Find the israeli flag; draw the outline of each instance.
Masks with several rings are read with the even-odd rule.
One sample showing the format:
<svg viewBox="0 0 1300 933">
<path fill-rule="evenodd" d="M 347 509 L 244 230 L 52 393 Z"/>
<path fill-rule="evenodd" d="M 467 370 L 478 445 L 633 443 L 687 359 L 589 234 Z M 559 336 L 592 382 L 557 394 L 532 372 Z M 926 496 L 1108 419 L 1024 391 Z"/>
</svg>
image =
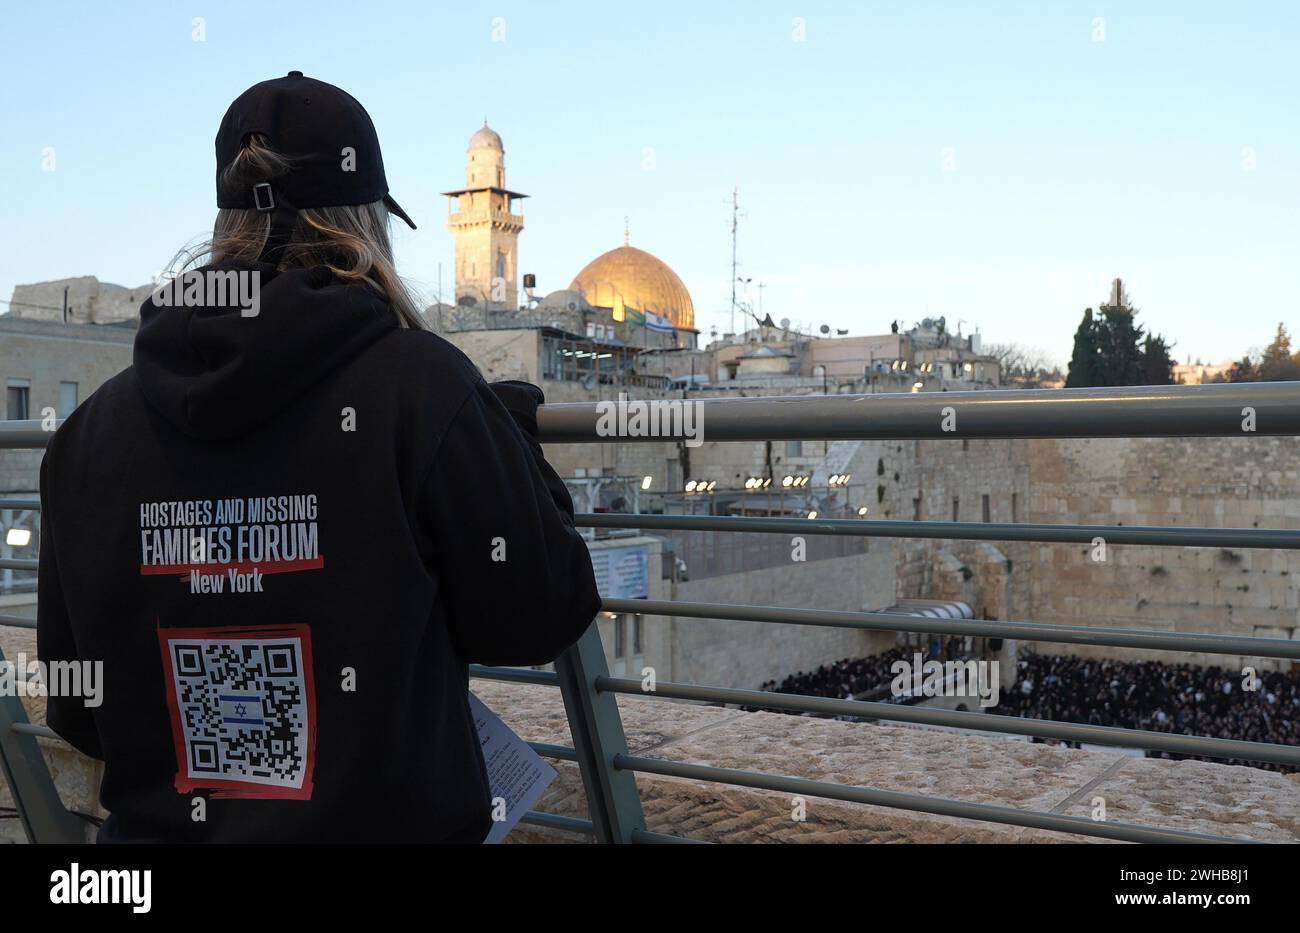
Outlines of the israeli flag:
<svg viewBox="0 0 1300 933">
<path fill-rule="evenodd" d="M 675 328 L 671 320 L 651 312 L 647 311 L 645 315 L 646 326 L 650 329 L 662 332 L 674 332 Z"/>
<path fill-rule="evenodd" d="M 262 714 L 262 698 L 260 694 L 245 692 L 230 692 L 219 694 L 220 714 L 224 725 L 265 726 Z"/>
</svg>

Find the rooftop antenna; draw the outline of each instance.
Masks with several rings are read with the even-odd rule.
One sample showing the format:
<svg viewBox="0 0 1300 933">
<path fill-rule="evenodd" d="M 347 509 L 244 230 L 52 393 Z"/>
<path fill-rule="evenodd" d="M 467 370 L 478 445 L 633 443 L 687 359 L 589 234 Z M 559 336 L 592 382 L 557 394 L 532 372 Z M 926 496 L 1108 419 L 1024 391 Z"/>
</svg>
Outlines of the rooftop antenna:
<svg viewBox="0 0 1300 933">
<path fill-rule="evenodd" d="M 738 186 L 733 189 L 732 208 L 732 225 L 731 229 L 732 239 L 731 288 L 731 332 L 735 334 L 736 291 L 737 273 L 737 245 L 738 221 L 740 214 L 738 200 Z"/>
</svg>

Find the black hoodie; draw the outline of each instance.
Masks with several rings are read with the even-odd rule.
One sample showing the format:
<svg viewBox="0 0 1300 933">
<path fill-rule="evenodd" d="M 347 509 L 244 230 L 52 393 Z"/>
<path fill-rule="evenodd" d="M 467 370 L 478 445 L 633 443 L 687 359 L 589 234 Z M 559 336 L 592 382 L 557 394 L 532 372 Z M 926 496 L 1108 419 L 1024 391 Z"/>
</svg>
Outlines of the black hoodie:
<svg viewBox="0 0 1300 933">
<path fill-rule="evenodd" d="M 518 383 L 489 387 L 463 353 L 432 333 L 399 328 L 387 304 L 365 285 L 343 283 L 322 267 L 281 272 L 258 265 L 221 268 L 261 275 L 258 313 L 245 317 L 237 306 L 161 307 L 146 299 L 132 366 L 103 385 L 55 432 L 43 461 L 38 636 L 41 661 L 103 662 L 103 705 L 51 696 L 48 723 L 80 750 L 106 762 L 100 798 L 110 815 L 100 841 L 480 841 L 490 825 L 489 788 L 467 701 L 467 663 L 522 665 L 550 662 L 589 625 L 599 606 L 589 555 L 572 522 L 571 498 L 523 428 L 534 427 L 541 390 Z"/>
</svg>

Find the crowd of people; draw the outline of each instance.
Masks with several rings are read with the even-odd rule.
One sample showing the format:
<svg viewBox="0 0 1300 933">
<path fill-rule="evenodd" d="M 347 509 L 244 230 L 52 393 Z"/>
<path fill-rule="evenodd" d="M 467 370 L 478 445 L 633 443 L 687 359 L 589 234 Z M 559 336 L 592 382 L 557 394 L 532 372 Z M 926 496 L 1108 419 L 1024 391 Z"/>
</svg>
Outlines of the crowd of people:
<svg viewBox="0 0 1300 933">
<path fill-rule="evenodd" d="M 1239 669 L 1205 668 L 1149 661 L 1132 662 L 1061 655 L 1027 654 L 1018 659 L 1016 684 L 1001 692 L 999 706 L 987 711 L 1000 715 L 1287 745 L 1300 745 L 1300 674 L 1262 671 L 1253 685 Z M 868 657 L 842 660 L 762 685 L 767 692 L 865 700 L 890 701 L 891 665 L 898 659 L 910 660 L 915 649 L 900 648 Z M 1296 766 L 1234 759 L 1202 758 L 1222 763 L 1246 765 L 1283 772 L 1300 771 Z M 1148 756 L 1180 759 L 1201 757 L 1149 751 Z"/>
<path fill-rule="evenodd" d="M 759 688 L 767 692 L 847 699 L 875 699 L 874 693 L 887 692 L 892 679 L 891 666 L 896 660 L 911 656 L 911 651 L 899 648 L 876 655 L 855 659 L 843 659 L 828 665 L 822 665 L 812 672 L 801 672 L 788 676 L 779 682 L 771 681 L 765 683 Z"/>
<path fill-rule="evenodd" d="M 1205 668 L 1148 661 L 1136 662 L 1036 654 L 1019 659 L 1017 684 L 1003 692 L 996 714 L 1246 741 L 1291 745 L 1300 745 L 1300 675 L 1277 672 L 1259 672 L 1255 689 L 1247 689 L 1248 677 L 1239 669 Z M 1300 770 L 1290 765 L 1155 752 L 1148 752 L 1148 757 L 1191 758 L 1289 772 Z"/>
</svg>

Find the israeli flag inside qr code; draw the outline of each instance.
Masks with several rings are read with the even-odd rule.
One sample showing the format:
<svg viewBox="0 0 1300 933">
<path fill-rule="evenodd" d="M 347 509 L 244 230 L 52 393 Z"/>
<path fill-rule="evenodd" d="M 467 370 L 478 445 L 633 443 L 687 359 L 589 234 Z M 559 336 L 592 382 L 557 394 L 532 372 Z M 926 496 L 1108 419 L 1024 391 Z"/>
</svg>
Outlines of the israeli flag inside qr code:
<svg viewBox="0 0 1300 933">
<path fill-rule="evenodd" d="M 176 789 L 182 794 L 209 788 L 218 797 L 310 799 L 314 758 L 315 703 L 309 627 L 302 625 L 214 629 L 159 629 L 177 757 Z"/>
</svg>

